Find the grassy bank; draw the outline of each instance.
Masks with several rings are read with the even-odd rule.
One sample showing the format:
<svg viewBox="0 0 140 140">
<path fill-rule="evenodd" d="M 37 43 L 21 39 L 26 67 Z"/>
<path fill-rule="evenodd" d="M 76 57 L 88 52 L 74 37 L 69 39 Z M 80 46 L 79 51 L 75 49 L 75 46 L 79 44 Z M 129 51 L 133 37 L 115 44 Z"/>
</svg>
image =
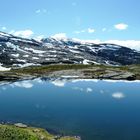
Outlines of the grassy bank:
<svg viewBox="0 0 140 140">
<path fill-rule="evenodd" d="M 39 77 L 46 76 L 56 78 L 58 78 L 64 75 L 68 75 L 72 76 L 75 75 L 82 79 L 82 78 L 87 79 L 103 79 L 124 80 L 140 80 L 140 65 L 119 66 L 115 66 L 97 65 L 82 65 L 77 64 L 69 65 L 64 65 L 60 64 L 62 65 L 56 65 L 38 66 L 33 66 L 24 68 L 12 69 L 10 71 L 6 72 L 0 72 L 0 81 L 5 80 L 9 81 L 10 80 L 23 79 L 24 77 L 28 78 L 33 77 Z"/>
<path fill-rule="evenodd" d="M 51 72 L 55 71 L 68 70 L 74 69 L 76 70 L 81 69 L 90 68 L 93 66 L 91 65 L 84 65 L 80 64 L 82 65 L 78 64 L 73 65 L 69 64 L 71 65 L 53 65 L 39 66 L 32 66 L 24 68 L 16 69 L 12 69 L 11 72 L 19 73 L 28 74 L 42 74 Z"/>
<path fill-rule="evenodd" d="M 72 137 L 63 137 L 55 136 L 50 134 L 46 131 L 44 129 L 38 128 L 29 127 L 23 128 L 17 127 L 13 125 L 0 125 L 0 140 L 77 140 L 76 138 Z"/>
</svg>

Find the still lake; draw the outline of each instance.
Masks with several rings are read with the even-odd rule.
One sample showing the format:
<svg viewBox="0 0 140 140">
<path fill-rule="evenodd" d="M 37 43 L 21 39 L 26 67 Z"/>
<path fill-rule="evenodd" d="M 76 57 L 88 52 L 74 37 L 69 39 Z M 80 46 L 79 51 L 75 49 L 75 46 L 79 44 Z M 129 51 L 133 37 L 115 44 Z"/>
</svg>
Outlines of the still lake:
<svg viewBox="0 0 140 140">
<path fill-rule="evenodd" d="M 82 140 L 140 140 L 140 81 L 131 82 L 121 81 L 111 81 L 89 80 L 72 80 L 56 79 L 52 80 L 44 79 L 37 79 L 33 80 L 19 81 L 14 83 L 4 84 L 0 84 L 0 122 L 20 122 L 34 126 L 38 127 L 42 127 L 47 129 L 53 132 L 57 132 L 66 135 L 74 135 L 81 136 Z"/>
</svg>

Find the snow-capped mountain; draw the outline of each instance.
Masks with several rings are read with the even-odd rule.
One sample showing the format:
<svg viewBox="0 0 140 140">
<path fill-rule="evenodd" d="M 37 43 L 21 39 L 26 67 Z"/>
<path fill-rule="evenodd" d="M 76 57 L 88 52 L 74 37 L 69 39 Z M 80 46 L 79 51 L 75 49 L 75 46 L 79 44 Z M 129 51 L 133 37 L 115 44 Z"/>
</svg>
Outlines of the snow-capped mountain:
<svg viewBox="0 0 140 140">
<path fill-rule="evenodd" d="M 13 35 L 2 32 L 0 32 L 0 62 L 1 66 L 8 67 L 21 67 L 33 65 L 37 65 L 58 64 L 62 63 L 67 64 L 97 64 L 118 65 L 139 64 L 140 64 L 140 52 L 133 50 L 129 48 L 113 44 L 97 44 L 79 41 L 72 39 L 64 39 L 50 38 L 42 39 L 41 41 L 37 41 L 33 39 L 27 39 L 19 37 L 13 36 Z"/>
</svg>

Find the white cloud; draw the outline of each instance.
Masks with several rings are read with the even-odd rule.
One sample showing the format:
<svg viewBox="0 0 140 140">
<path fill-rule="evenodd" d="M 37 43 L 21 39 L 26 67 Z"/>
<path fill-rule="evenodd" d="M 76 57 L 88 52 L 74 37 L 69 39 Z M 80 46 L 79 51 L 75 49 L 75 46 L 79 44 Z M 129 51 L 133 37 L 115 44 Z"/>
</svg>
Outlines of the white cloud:
<svg viewBox="0 0 140 140">
<path fill-rule="evenodd" d="M 86 32 L 86 30 L 82 30 L 78 31 L 74 31 L 75 34 L 78 34 Z"/>
<path fill-rule="evenodd" d="M 42 14 L 47 13 L 47 10 L 45 9 L 38 9 L 34 12 L 37 14 L 44 13 Z"/>
<path fill-rule="evenodd" d="M 76 90 L 78 90 L 82 92 L 87 92 L 88 93 L 93 91 L 91 88 L 87 87 L 86 89 L 79 87 L 74 87 L 71 89 Z"/>
<path fill-rule="evenodd" d="M 88 93 L 94 91 L 90 88 L 87 88 L 86 91 Z"/>
<path fill-rule="evenodd" d="M 40 79 L 42 78 L 38 78 L 34 80 L 36 82 L 40 84 L 46 83 L 42 80 Z"/>
<path fill-rule="evenodd" d="M 85 43 L 93 43 L 97 44 L 106 43 L 114 44 L 127 47 L 133 49 L 140 51 L 140 40 L 110 40 L 102 41 L 98 39 L 94 40 L 82 40 L 75 38 L 72 39 L 78 42 Z"/>
<path fill-rule="evenodd" d="M 140 51 L 140 41 L 134 40 L 107 40 L 109 41 L 105 41 L 105 43 L 110 43 L 119 45 L 127 47 L 133 49 Z"/>
<path fill-rule="evenodd" d="M 80 92 L 84 91 L 84 89 L 79 87 L 74 87 L 71 89 L 82 91 Z"/>
<path fill-rule="evenodd" d="M 108 29 L 105 28 L 103 28 L 102 31 L 104 32 Z"/>
<path fill-rule="evenodd" d="M 13 35 L 25 38 L 29 38 L 34 34 L 33 31 L 28 29 L 29 30 L 25 30 L 15 31 L 14 30 L 10 31 L 10 34 L 14 34 Z"/>
<path fill-rule="evenodd" d="M 95 29 L 89 28 L 87 29 L 88 33 L 94 33 L 95 31 Z"/>
<path fill-rule="evenodd" d="M 16 31 L 14 30 L 12 30 L 8 33 L 11 34 L 12 34 Z"/>
<path fill-rule="evenodd" d="M 75 34 L 86 33 L 94 33 L 95 31 L 95 29 L 91 28 L 87 28 L 89 29 L 78 30 L 80 31 L 74 31 Z"/>
<path fill-rule="evenodd" d="M 126 30 L 128 27 L 128 25 L 123 23 L 118 24 L 114 25 L 115 28 L 119 30 Z"/>
<path fill-rule="evenodd" d="M 14 88 L 15 87 L 27 88 L 28 89 L 33 87 L 33 85 L 34 84 L 30 83 L 30 81 L 24 81 L 20 82 L 16 82 L 10 85 Z"/>
<path fill-rule="evenodd" d="M 76 79 L 71 81 L 72 83 L 83 82 L 95 82 L 96 83 L 100 81 L 101 80 L 95 79 Z"/>
<path fill-rule="evenodd" d="M 36 11 L 37 14 L 41 12 L 41 10 L 39 9 L 37 10 Z"/>
<path fill-rule="evenodd" d="M 7 28 L 3 26 L 2 29 L 2 30 L 6 30 Z"/>
<path fill-rule="evenodd" d="M 135 83 L 140 82 L 140 80 L 129 81 L 127 80 L 104 80 L 102 81 L 108 82 L 112 84 L 113 83 Z"/>
<path fill-rule="evenodd" d="M 117 99 L 121 99 L 125 97 L 125 95 L 124 94 L 120 92 L 115 92 L 117 93 L 113 93 L 112 96 L 113 98 Z"/>
<path fill-rule="evenodd" d="M 50 37 L 57 39 L 66 39 L 67 38 L 66 33 L 60 33 L 56 34 Z"/>
<path fill-rule="evenodd" d="M 64 80 L 60 80 L 58 79 L 51 82 L 51 83 L 56 86 L 60 87 L 64 87 L 66 83 L 66 81 Z"/>
<path fill-rule="evenodd" d="M 38 41 L 41 41 L 44 37 L 44 35 L 40 35 L 34 38 L 34 39 Z"/>
<path fill-rule="evenodd" d="M 97 44 L 104 43 L 102 41 L 98 39 L 92 40 L 82 40 L 75 38 L 73 38 L 73 40 L 84 44 L 88 43 L 92 43 Z"/>
</svg>

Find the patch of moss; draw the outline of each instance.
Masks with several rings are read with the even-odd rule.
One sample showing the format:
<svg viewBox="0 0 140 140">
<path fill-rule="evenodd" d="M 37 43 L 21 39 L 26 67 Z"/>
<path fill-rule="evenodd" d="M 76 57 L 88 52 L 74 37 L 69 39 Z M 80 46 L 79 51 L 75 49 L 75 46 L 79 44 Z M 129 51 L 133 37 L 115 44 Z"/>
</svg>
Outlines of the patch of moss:
<svg viewBox="0 0 140 140">
<path fill-rule="evenodd" d="M 35 73 L 39 74 L 42 74 L 55 71 L 65 70 L 76 69 L 74 70 L 81 69 L 92 67 L 91 65 L 73 64 L 74 65 L 68 64 L 70 65 L 53 65 L 39 66 L 34 66 L 23 68 L 16 69 L 12 69 L 11 72 L 19 73 L 28 74 L 37 74 Z"/>
</svg>

